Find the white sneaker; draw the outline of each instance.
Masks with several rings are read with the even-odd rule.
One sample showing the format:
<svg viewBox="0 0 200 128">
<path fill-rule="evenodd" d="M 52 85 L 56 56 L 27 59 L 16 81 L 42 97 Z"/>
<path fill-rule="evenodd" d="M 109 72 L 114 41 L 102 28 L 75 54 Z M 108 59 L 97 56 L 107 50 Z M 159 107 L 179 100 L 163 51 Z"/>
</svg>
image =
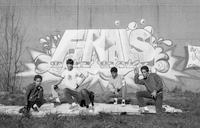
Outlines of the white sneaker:
<svg viewBox="0 0 200 128">
<path fill-rule="evenodd" d="M 125 100 L 123 99 L 121 104 L 123 108 L 126 104 L 125 103 Z"/>
<path fill-rule="evenodd" d="M 140 107 L 139 112 L 142 113 L 149 113 L 149 111 L 147 107 Z"/>
<path fill-rule="evenodd" d="M 94 107 L 93 106 L 89 106 L 91 107 L 87 108 L 90 113 L 94 112 Z"/>
<path fill-rule="evenodd" d="M 55 100 L 55 101 L 60 103 L 60 99 L 57 97 Z"/>
<path fill-rule="evenodd" d="M 79 109 L 79 105 L 75 103 L 72 103 L 70 107 L 69 108 L 69 109 L 74 111 Z"/>
<path fill-rule="evenodd" d="M 38 107 L 35 103 L 33 106 L 33 110 L 36 112 L 39 112 L 39 108 Z"/>
<path fill-rule="evenodd" d="M 114 104 L 117 104 L 117 98 L 114 98 Z"/>
</svg>

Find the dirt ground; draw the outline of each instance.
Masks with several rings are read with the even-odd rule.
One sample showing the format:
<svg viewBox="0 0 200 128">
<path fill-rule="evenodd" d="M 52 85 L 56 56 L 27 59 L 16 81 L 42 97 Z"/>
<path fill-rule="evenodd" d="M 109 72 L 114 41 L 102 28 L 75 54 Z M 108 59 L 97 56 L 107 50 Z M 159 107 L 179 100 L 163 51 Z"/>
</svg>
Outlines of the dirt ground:
<svg viewBox="0 0 200 128">
<path fill-rule="evenodd" d="M 175 113 L 171 114 L 167 113 L 159 114 L 131 115 L 114 115 L 102 113 L 98 115 L 94 116 L 83 116 L 85 115 L 77 116 L 72 116 L 60 117 L 57 115 L 47 115 L 43 118 L 39 118 L 33 117 L 27 118 L 20 116 L 0 115 L 0 128 L 14 128 L 12 127 L 19 128 L 200 128 L 200 93 L 184 92 L 176 92 L 174 93 L 169 93 L 165 94 L 164 104 L 167 104 L 172 106 L 183 110 L 183 113 Z M 23 105 L 23 95 L 19 94 L 10 94 L 6 96 L 0 96 L 0 103 L 10 105 Z M 136 103 L 134 100 L 132 103 Z"/>
</svg>

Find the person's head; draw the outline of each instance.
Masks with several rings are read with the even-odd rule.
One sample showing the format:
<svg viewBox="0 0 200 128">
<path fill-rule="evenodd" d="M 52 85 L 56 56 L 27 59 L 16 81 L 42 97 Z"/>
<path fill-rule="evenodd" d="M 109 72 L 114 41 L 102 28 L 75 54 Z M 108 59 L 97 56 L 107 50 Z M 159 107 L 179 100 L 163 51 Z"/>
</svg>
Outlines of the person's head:
<svg viewBox="0 0 200 128">
<path fill-rule="evenodd" d="M 35 75 L 34 78 L 34 82 L 36 85 L 37 86 L 41 85 L 42 80 L 42 76 L 40 75 Z"/>
<path fill-rule="evenodd" d="M 68 59 L 66 62 L 67 67 L 70 72 L 73 68 L 74 62 L 72 59 Z"/>
<path fill-rule="evenodd" d="M 116 78 L 118 74 L 118 69 L 116 67 L 112 67 L 110 71 L 111 73 L 112 78 Z"/>
<path fill-rule="evenodd" d="M 141 68 L 141 72 L 144 78 L 147 78 L 149 74 L 149 68 L 146 66 L 142 66 Z"/>
</svg>

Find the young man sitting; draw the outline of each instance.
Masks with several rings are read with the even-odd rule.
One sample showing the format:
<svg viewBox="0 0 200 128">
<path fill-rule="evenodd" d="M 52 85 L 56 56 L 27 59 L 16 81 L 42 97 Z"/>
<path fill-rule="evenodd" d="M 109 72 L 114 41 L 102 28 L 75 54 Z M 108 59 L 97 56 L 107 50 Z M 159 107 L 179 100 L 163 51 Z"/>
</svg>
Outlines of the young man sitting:
<svg viewBox="0 0 200 128">
<path fill-rule="evenodd" d="M 38 107 L 42 107 L 40 106 L 46 101 L 43 98 L 43 89 L 41 85 L 42 80 L 42 76 L 38 75 L 35 75 L 34 78 L 33 84 L 32 82 L 30 85 L 29 84 L 26 90 L 26 94 L 25 98 L 26 100 L 26 106 L 19 110 L 20 113 L 27 114 L 29 113 L 31 108 L 35 111 L 39 111 L 38 108 Z"/>
<path fill-rule="evenodd" d="M 86 104 L 86 106 L 88 106 L 90 102 L 89 95 L 81 95 L 79 94 L 84 94 L 86 93 L 85 90 L 80 90 L 82 91 L 78 92 L 78 88 L 85 79 L 85 76 L 77 70 L 73 68 L 74 62 L 72 59 L 68 59 L 66 62 L 67 66 L 67 69 L 61 74 L 61 78 L 59 82 L 53 86 L 53 90 L 52 95 L 53 93 L 53 97 L 57 98 L 56 99 L 57 104 L 64 102 L 71 104 L 71 105 L 70 109 L 77 108 L 79 103 L 82 100 L 83 96 Z M 81 78 L 82 78 L 80 83 L 79 81 L 78 83 L 77 79 L 78 77 Z"/>
<path fill-rule="evenodd" d="M 125 82 L 124 77 L 118 74 L 118 69 L 116 67 L 112 67 L 110 71 L 111 73 L 111 77 L 109 81 L 108 86 L 107 85 L 108 90 L 105 95 L 104 98 L 105 100 L 110 101 L 110 99 L 113 100 L 114 98 L 114 104 L 117 104 L 118 98 L 122 98 L 122 106 L 125 106 L 125 101 L 127 93 L 126 83 Z"/>
</svg>

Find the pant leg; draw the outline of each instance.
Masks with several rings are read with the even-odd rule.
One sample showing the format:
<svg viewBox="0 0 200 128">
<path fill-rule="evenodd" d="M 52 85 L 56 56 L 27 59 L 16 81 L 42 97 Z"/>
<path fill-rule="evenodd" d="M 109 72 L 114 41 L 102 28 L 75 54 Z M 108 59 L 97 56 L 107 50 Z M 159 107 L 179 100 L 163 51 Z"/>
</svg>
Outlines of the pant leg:
<svg viewBox="0 0 200 128">
<path fill-rule="evenodd" d="M 29 112 L 31 108 L 32 108 L 35 103 L 34 101 L 28 101 L 27 106 L 26 105 L 27 112 Z"/>
<path fill-rule="evenodd" d="M 158 93 L 156 98 L 155 99 L 155 103 L 156 111 L 157 113 L 162 112 L 162 108 L 163 98 L 163 93 Z"/>
<path fill-rule="evenodd" d="M 122 87 L 121 87 L 119 92 L 119 96 L 117 97 L 122 97 L 122 99 L 126 99 L 127 97 L 126 98 L 127 94 L 127 86 L 126 85 Z"/>
<path fill-rule="evenodd" d="M 55 91 L 54 86 L 53 84 L 51 87 L 51 93 L 53 98 L 58 98 L 59 97 L 57 92 Z"/>
<path fill-rule="evenodd" d="M 139 105 L 141 107 L 145 106 L 144 99 L 145 98 L 153 99 L 150 93 L 146 91 L 140 91 L 136 93 L 136 97 Z"/>
<path fill-rule="evenodd" d="M 47 101 L 45 99 L 41 98 L 39 99 L 37 99 L 35 103 L 38 107 L 40 107 Z"/>
<path fill-rule="evenodd" d="M 64 91 L 64 99 L 61 99 L 61 103 L 63 100 L 71 104 L 72 103 L 74 102 L 79 103 L 80 97 L 80 96 L 79 92 L 66 88 L 62 91 Z"/>
<path fill-rule="evenodd" d="M 103 102 L 108 103 L 110 102 L 112 98 L 114 98 L 119 97 L 117 95 L 112 92 L 108 91 L 104 93 L 102 98 L 103 100 Z"/>
<path fill-rule="evenodd" d="M 80 92 L 81 96 L 81 100 L 84 100 L 85 102 L 86 107 L 89 107 L 90 101 L 89 94 L 88 90 L 84 89 L 83 88 Z"/>
</svg>

